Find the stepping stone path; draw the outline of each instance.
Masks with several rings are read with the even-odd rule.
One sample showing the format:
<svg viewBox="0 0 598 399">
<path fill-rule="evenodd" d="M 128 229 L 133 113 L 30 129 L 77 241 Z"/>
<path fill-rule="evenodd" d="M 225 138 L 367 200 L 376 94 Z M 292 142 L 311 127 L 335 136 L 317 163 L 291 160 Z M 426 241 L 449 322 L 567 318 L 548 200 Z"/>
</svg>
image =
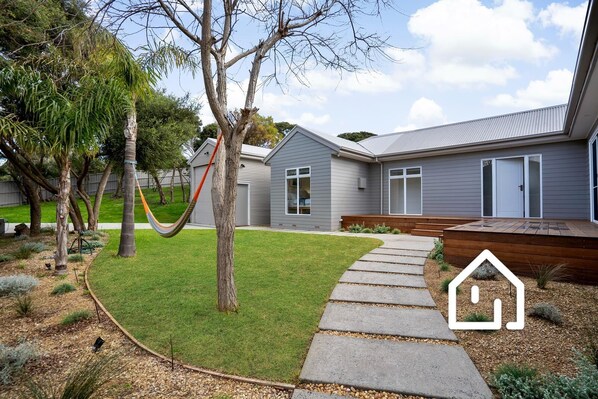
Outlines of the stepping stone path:
<svg viewBox="0 0 598 399">
<path fill-rule="evenodd" d="M 423 269 L 428 253 L 433 247 L 433 239 L 425 237 L 414 237 L 406 235 L 384 236 L 385 243 L 356 262 L 343 274 L 333 291 L 319 325 L 321 331 L 314 336 L 300 376 L 303 382 L 326 384 L 339 384 L 369 390 L 378 390 L 425 397 L 467 399 L 471 398 L 490 399 L 493 395 L 464 349 L 456 344 L 457 338 L 449 328 L 442 314 L 437 310 L 423 278 Z M 297 389 L 293 395 L 292 399 L 337 399 L 345 397 Z M 367 334 L 359 338 L 343 335 L 343 332 Z M 426 342 L 401 340 L 404 338 L 426 339 Z M 379 339 L 380 334 L 389 339 Z M 326 331 L 338 332 L 333 334 Z"/>
</svg>

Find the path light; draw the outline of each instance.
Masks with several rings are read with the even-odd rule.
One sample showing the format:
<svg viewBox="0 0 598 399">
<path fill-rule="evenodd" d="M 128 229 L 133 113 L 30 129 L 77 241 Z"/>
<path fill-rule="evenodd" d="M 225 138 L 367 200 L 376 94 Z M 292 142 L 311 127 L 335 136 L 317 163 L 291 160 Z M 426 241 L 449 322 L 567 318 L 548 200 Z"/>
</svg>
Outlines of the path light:
<svg viewBox="0 0 598 399">
<path fill-rule="evenodd" d="M 94 353 L 99 351 L 101 347 L 105 341 L 100 337 L 98 337 L 92 347 L 92 350 Z"/>
<path fill-rule="evenodd" d="M 51 263 L 45 263 L 45 266 L 47 270 L 51 270 L 52 268 L 52 267 Z"/>
</svg>

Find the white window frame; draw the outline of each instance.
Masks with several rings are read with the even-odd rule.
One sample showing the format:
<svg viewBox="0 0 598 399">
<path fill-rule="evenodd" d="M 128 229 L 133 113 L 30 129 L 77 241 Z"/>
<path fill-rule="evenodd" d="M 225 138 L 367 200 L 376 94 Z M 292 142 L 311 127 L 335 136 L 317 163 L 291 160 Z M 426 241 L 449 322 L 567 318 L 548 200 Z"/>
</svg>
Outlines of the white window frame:
<svg viewBox="0 0 598 399">
<path fill-rule="evenodd" d="M 310 177 L 310 190 L 311 188 L 311 166 L 302 166 L 300 167 L 286 168 L 284 174 L 285 190 L 284 205 L 285 211 L 285 215 L 290 216 L 304 216 L 304 217 L 312 215 L 312 210 L 311 191 L 310 194 L 310 214 L 303 214 L 299 213 L 299 194 L 297 191 L 297 213 L 288 213 L 288 185 L 287 180 L 291 178 L 297 178 L 297 190 L 299 190 L 299 181 L 300 177 Z M 309 168 L 309 174 L 305 175 L 306 174 L 300 175 L 299 170 Z M 295 170 L 297 174 L 294 176 L 288 176 L 287 173 L 290 170 Z"/>
<path fill-rule="evenodd" d="M 594 201 L 596 200 L 594 197 L 594 188 L 592 182 L 594 177 L 592 176 L 593 172 L 592 145 L 595 141 L 597 146 L 596 152 L 597 152 L 596 156 L 598 161 L 598 129 L 596 129 L 588 141 L 588 150 L 589 182 L 588 182 L 590 193 L 590 221 L 593 223 L 598 224 L 598 215 L 595 214 L 594 209 Z M 597 183 L 598 185 L 598 178 Z"/>
<path fill-rule="evenodd" d="M 388 214 L 391 215 L 420 216 L 423 215 L 423 166 L 410 166 L 408 167 L 389 168 L 388 173 Z M 406 197 L 407 199 L 406 178 L 420 178 L 421 183 L 420 202 L 420 208 L 421 212 L 416 214 L 412 214 L 406 213 L 407 209 L 407 204 Z M 402 179 L 404 187 L 403 194 L 403 204 L 405 213 L 391 213 L 391 180 L 395 180 L 397 179 Z M 416 175 L 407 175 L 406 173 L 407 169 L 414 169 L 418 168 L 420 172 Z M 403 170 L 403 176 L 391 176 L 391 172 L 397 170 Z"/>
<path fill-rule="evenodd" d="M 480 203 L 481 205 L 480 216 L 484 218 L 496 217 L 497 211 L 496 207 L 497 203 L 496 196 L 497 192 L 496 181 L 496 168 L 497 160 L 523 158 L 524 162 L 523 166 L 524 170 L 524 185 L 525 189 L 524 194 L 524 214 L 523 218 L 538 219 L 543 219 L 543 159 L 542 154 L 524 154 L 526 155 L 521 155 L 487 158 L 480 159 Z M 529 195 L 529 159 L 533 157 L 539 157 L 540 161 L 540 185 L 540 216 L 533 217 L 527 216 L 530 212 Z M 493 202 L 492 207 L 492 216 L 484 216 L 484 196 L 483 165 L 484 161 L 492 161 L 492 198 Z"/>
</svg>

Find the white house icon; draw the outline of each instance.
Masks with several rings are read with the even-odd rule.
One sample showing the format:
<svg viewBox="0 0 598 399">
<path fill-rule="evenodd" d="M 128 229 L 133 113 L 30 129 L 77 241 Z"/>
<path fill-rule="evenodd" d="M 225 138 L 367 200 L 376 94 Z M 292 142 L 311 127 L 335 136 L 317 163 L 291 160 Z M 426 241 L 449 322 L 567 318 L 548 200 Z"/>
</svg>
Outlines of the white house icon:
<svg viewBox="0 0 598 399">
<path fill-rule="evenodd" d="M 519 330 L 524 328 L 524 284 L 495 256 L 490 251 L 486 249 L 475 258 L 449 285 L 449 317 L 448 324 L 450 329 L 457 330 L 500 330 L 502 323 L 502 302 L 498 298 L 494 300 L 494 316 L 493 321 L 485 322 L 457 322 L 457 316 L 456 291 L 458 286 L 485 261 L 489 261 L 507 280 L 516 287 L 516 321 L 511 321 L 506 324 L 506 328 L 510 330 Z M 475 285 L 471 287 L 471 300 L 475 305 L 479 300 L 479 287 Z"/>
</svg>

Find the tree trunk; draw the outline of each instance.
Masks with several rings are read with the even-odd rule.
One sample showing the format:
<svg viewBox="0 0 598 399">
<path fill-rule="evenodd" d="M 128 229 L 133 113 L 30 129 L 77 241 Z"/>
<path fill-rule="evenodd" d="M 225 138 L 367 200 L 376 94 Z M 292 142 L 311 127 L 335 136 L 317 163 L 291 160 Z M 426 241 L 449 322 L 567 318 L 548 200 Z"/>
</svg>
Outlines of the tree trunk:
<svg viewBox="0 0 598 399">
<path fill-rule="evenodd" d="M 85 156 L 83 168 L 81 172 L 77 177 L 76 186 L 77 184 L 77 192 L 83 201 L 85 205 L 88 215 L 88 222 L 87 229 L 95 231 L 97 227 L 97 218 L 94 212 L 90 197 L 85 186 L 85 181 L 88 176 L 89 172 L 89 168 L 91 163 L 91 158 Z"/>
<path fill-rule="evenodd" d="M 166 205 L 167 203 L 160 180 L 156 172 L 150 172 L 151 175 L 156 185 L 156 188 L 159 194 L 160 200 L 160 204 L 162 205 Z"/>
<path fill-rule="evenodd" d="M 124 168 L 122 172 L 121 172 L 117 181 L 117 186 L 115 192 L 113 193 L 112 198 L 121 198 L 122 194 L 122 186 L 124 175 Z"/>
<path fill-rule="evenodd" d="M 171 175 L 170 184 L 170 203 L 173 203 L 174 201 L 174 180 L 176 172 L 176 168 L 174 167 L 173 167 Z M 184 198 L 183 199 L 184 201 Z"/>
<path fill-rule="evenodd" d="M 234 241 L 235 231 L 236 199 L 239 160 L 242 138 L 233 135 L 229 142 L 219 148 L 214 165 L 212 195 L 217 236 L 217 269 L 218 291 L 218 310 L 227 312 L 236 311 L 239 307 L 234 277 Z"/>
<path fill-rule="evenodd" d="M 68 218 L 70 205 L 69 200 L 71 189 L 70 171 L 71 165 L 71 161 L 68 154 L 63 154 L 60 159 L 60 172 L 58 186 L 58 195 L 56 207 L 56 240 L 57 248 L 55 258 L 55 270 L 57 274 L 67 274 L 68 250 Z"/>
<path fill-rule="evenodd" d="M 189 199 L 187 195 L 186 194 L 185 186 L 181 168 L 179 168 L 177 169 L 179 176 L 181 189 L 182 191 L 182 201 L 185 202 L 189 202 Z M 189 195 L 190 197 L 190 192 Z"/>
<path fill-rule="evenodd" d="M 136 113 L 134 102 L 127 115 L 127 119 L 124 132 L 125 136 L 125 160 L 123 178 L 123 195 L 124 199 L 123 210 L 123 217 L 121 227 L 121 232 L 118 255 L 125 257 L 131 257 L 136 255 L 134 207 L 135 205 L 135 169 L 137 128 Z"/>
<path fill-rule="evenodd" d="M 41 217 L 42 213 L 41 208 L 40 189 L 38 185 L 31 180 L 25 176 L 22 176 L 22 181 L 25 192 L 28 199 L 30 210 L 30 236 L 33 237 L 38 236 L 41 232 Z"/>
<path fill-rule="evenodd" d="M 107 162 L 106 166 L 104 170 L 97 189 L 94 201 L 93 212 L 95 216 L 95 222 L 96 224 L 94 230 L 96 229 L 98 224 L 102 201 L 106 186 L 110 176 L 112 169 L 112 162 Z"/>
</svg>

